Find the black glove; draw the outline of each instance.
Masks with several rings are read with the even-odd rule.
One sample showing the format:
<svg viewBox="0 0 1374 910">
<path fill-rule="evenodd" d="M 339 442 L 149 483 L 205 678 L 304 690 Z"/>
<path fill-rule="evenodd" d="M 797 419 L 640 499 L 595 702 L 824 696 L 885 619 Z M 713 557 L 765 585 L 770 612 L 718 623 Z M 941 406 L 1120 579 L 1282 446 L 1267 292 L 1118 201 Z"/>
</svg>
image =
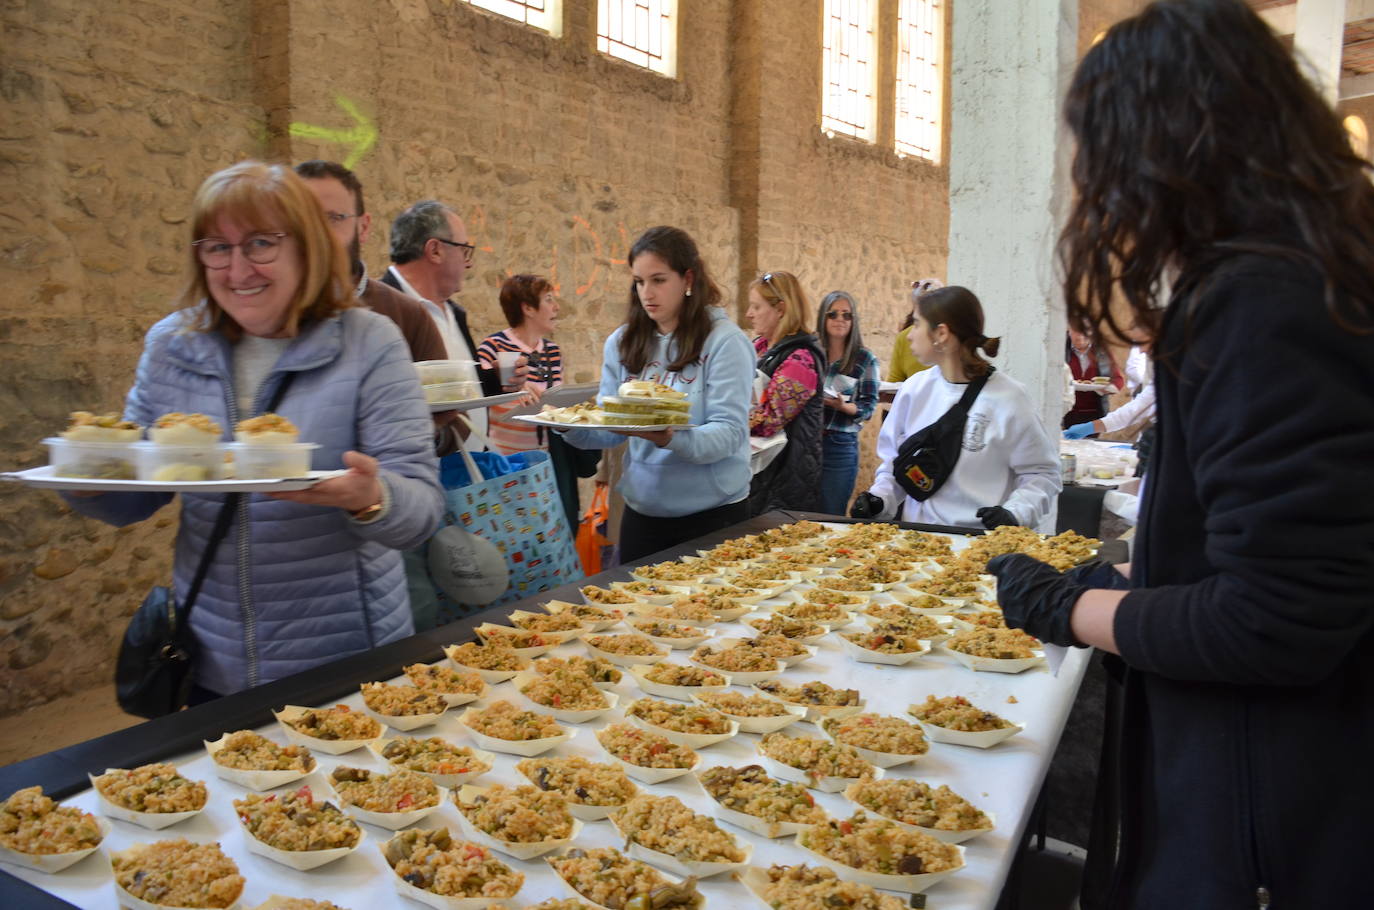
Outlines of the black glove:
<svg viewBox="0 0 1374 910">
<path fill-rule="evenodd" d="M 849 517 L 859 519 L 867 519 L 879 514 L 884 510 L 884 501 L 880 498 L 866 491 L 859 494 L 855 499 L 850 509 Z"/>
<path fill-rule="evenodd" d="M 990 506 L 978 509 L 975 514 L 982 521 L 985 528 L 992 529 L 1001 526 L 1015 526 L 1019 524 L 1015 516 L 1006 509 L 1000 506 Z"/>
<path fill-rule="evenodd" d="M 1072 610 L 1079 597 L 1090 588 L 1062 574 L 1051 566 L 1022 553 L 1011 553 L 995 557 L 988 562 L 986 571 L 998 578 L 998 601 L 1002 608 L 1004 620 L 1009 627 L 1022 629 L 1042 641 L 1064 646 L 1083 646 L 1072 634 L 1070 623 Z"/>
<path fill-rule="evenodd" d="M 1064 572 L 1064 577 L 1074 583 L 1083 585 L 1091 589 L 1128 590 L 1130 586 L 1128 578 L 1117 570 L 1116 566 L 1097 559 L 1082 564 Z"/>
</svg>

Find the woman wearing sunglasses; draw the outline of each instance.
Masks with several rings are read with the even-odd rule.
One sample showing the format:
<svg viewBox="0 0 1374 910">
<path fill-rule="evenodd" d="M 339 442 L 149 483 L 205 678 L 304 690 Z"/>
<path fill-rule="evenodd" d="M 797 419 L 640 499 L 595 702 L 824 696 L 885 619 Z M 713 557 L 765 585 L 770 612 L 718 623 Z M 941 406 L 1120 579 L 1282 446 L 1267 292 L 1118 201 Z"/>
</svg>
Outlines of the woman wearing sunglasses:
<svg viewBox="0 0 1374 910">
<path fill-rule="evenodd" d="M 825 346 L 828 364 L 823 386 L 824 425 L 822 439 L 823 466 L 821 476 L 820 511 L 828 514 L 845 515 L 858 469 L 858 442 L 863 423 L 872 416 L 878 400 L 879 365 L 876 357 L 863 345 L 857 310 L 852 295 L 844 291 L 832 291 L 822 301 L 818 315 L 817 334 Z"/>
<path fill-rule="evenodd" d="M 750 435 L 767 438 L 786 431 L 787 440 L 781 452 L 753 478 L 749 497 L 751 516 L 775 509 L 815 511 L 821 506 L 817 478 L 821 475 L 823 415 L 820 390 L 826 370 L 826 358 L 806 325 L 812 308 L 797 278 L 789 272 L 776 271 L 765 273 L 750 284 L 746 315 L 757 335 L 754 341 L 758 369 L 768 380 L 750 415 Z"/>
<path fill-rule="evenodd" d="M 431 421 L 406 344 L 394 322 L 355 304 L 349 258 L 331 232 L 317 198 L 289 167 L 248 161 L 209 176 L 195 195 L 190 220 L 189 281 L 179 309 L 150 329 L 123 417 L 145 427 L 169 412 L 204 414 L 231 440 L 236 422 L 260 414 L 271 399 L 281 397 L 273 410 L 296 425 L 302 442 L 314 443 L 313 468 L 345 470 L 305 491 L 242 495 L 228 516 L 228 532 L 214 552 L 189 622 L 200 647 L 192 703 L 249 688 L 405 637 L 414 631 L 400 549 L 418 546 L 436 529 L 443 507 Z M 174 563 L 174 590 L 182 601 L 225 501 L 224 494 L 183 494 Z M 172 500 L 172 493 L 118 492 L 68 500 L 82 514 L 122 526 L 145 519 Z"/>
</svg>

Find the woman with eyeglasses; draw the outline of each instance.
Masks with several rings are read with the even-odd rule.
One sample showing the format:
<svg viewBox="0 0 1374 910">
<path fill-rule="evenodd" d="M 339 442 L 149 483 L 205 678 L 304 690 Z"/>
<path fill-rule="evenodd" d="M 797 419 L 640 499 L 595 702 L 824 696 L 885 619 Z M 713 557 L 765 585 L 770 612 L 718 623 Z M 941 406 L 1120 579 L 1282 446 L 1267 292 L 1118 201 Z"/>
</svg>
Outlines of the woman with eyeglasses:
<svg viewBox="0 0 1374 910">
<path fill-rule="evenodd" d="M 901 510 L 902 521 L 987 529 L 1008 524 L 1037 528 L 1050 516 L 1061 488 L 1057 444 L 1043 426 L 1021 383 L 996 370 L 979 352 L 996 357 L 1001 339 L 986 337 L 982 304 L 969 289 L 953 286 L 914 295 L 916 316 L 908 334 L 913 355 L 936 368 L 916 374 L 901 385 L 879 435 L 877 454 L 880 462 L 870 489 L 856 497 L 852 510 L 853 517 L 891 519 Z M 969 408 L 951 472 L 924 501 L 908 494 L 893 472 L 904 440 L 936 423 L 961 400 L 971 381 L 986 379 Z"/>
<path fill-rule="evenodd" d="M 753 477 L 750 493 L 750 512 L 752 516 L 776 509 L 819 511 L 821 498 L 818 481 L 822 467 L 822 435 L 824 412 L 820 390 L 827 363 L 816 336 L 807 331 L 811 305 L 797 278 L 789 272 L 775 271 L 763 274 L 749 285 L 747 316 L 757 336 L 754 341 L 758 371 L 767 382 L 750 414 L 750 434 L 767 439 L 785 431 L 787 440 L 780 454 Z"/>
<path fill-rule="evenodd" d="M 824 425 L 822 439 L 821 512 L 844 516 L 851 496 L 858 468 L 858 439 L 863 423 L 873 415 L 878 399 L 879 366 L 876 357 L 863 345 L 857 310 L 852 295 L 844 291 L 831 291 L 822 301 L 818 315 L 817 334 L 826 348 L 828 365 L 823 384 Z"/>
<path fill-rule="evenodd" d="M 939 279 L 931 277 L 913 281 L 911 285 L 911 305 L 895 339 L 893 353 L 888 365 L 885 381 L 899 383 L 921 371 L 928 369 L 929 365 L 921 362 L 912 352 L 909 340 L 910 328 L 918 314 L 914 303 L 923 294 L 945 286 Z"/>
<path fill-rule="evenodd" d="M 507 278 L 500 289 L 499 303 L 510 328 L 489 335 L 479 344 L 476 354 L 479 364 L 486 369 L 497 369 L 500 353 L 516 353 L 526 358 L 528 371 L 524 389 L 539 394 L 563 383 L 560 347 L 548 337 L 553 334 L 559 315 L 560 305 L 551 283 L 545 277 L 529 274 L 519 274 Z M 519 405 L 497 406 L 489 408 L 489 438 L 499 453 L 508 454 L 545 447 L 538 427 L 512 420 L 501 420 L 502 416 Z"/>
<path fill-rule="evenodd" d="M 205 414 L 231 439 L 236 423 L 262 413 L 267 401 L 281 397 L 274 411 L 297 426 L 301 441 L 315 444 L 313 467 L 344 472 L 303 491 L 241 495 L 229 518 L 228 533 L 215 551 L 190 620 L 200 650 L 192 703 L 246 689 L 405 637 L 414 631 L 400 550 L 415 546 L 434 533 L 443 507 L 430 418 L 405 341 L 392 321 L 355 304 L 348 257 L 333 236 L 313 192 L 289 167 L 247 161 L 213 174 L 200 187 L 192 204 L 188 286 L 177 310 L 150 329 L 123 417 L 145 427 L 171 412 Z M 226 496 L 184 493 L 176 545 L 173 588 L 182 602 Z M 68 498 L 74 510 L 120 526 L 145 519 L 172 500 L 174 494 L 121 492 Z"/>
<path fill-rule="evenodd" d="M 1104 886 L 1091 905 L 1118 908 L 1369 908 L 1367 807 L 1374 806 L 1374 609 L 1374 504 L 1369 471 L 1374 447 L 1374 188 L 1336 113 L 1272 29 L 1243 0 L 1171 0 L 1118 23 L 1082 58 L 1064 106 L 1076 147 L 1072 170 L 1075 202 L 1060 242 L 1068 316 L 1123 339 L 1138 322 L 1153 338 L 1156 435 L 1131 565 L 1087 568 L 1063 574 L 1020 554 L 992 561 L 1007 622 L 1057 644 L 1093 646 L 1107 652 L 1119 712 L 1104 744 L 1098 822 L 1086 880 Z M 1164 309 L 1156 301 L 1160 287 L 1171 289 Z"/>
<path fill-rule="evenodd" d="M 619 529 L 620 561 L 630 562 L 747 519 L 749 480 L 748 415 L 754 358 L 747 338 L 720 306 L 721 292 L 711 278 L 694 240 L 679 228 L 664 226 L 649 229 L 634 242 L 627 257 L 632 277 L 626 319 L 604 342 L 600 397 L 616 396 L 622 383 L 634 380 L 655 381 L 687 395 L 690 427 L 630 432 L 571 428 L 563 438 L 577 448 L 603 449 L 629 443 L 618 488 L 626 503 Z"/>
</svg>

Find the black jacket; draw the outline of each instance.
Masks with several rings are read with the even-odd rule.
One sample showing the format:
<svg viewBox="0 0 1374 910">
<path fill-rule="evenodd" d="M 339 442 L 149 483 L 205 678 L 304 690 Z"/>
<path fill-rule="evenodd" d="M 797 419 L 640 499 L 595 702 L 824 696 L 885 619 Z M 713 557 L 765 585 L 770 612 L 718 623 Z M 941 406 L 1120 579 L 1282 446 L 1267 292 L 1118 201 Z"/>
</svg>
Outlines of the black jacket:
<svg viewBox="0 0 1374 910">
<path fill-rule="evenodd" d="M 498 395 L 503 393 L 498 368 L 484 368 L 479 361 L 477 365 L 478 374 L 484 396 Z M 469 330 L 465 308 L 448 299 L 445 303 L 454 313 L 459 330 L 475 359 L 477 347 Z M 396 279 L 392 271 L 388 269 L 379 280 L 383 283 L 403 293 L 400 283 Z"/>
<path fill-rule="evenodd" d="M 814 356 L 818 379 L 818 388 L 796 416 L 786 426 L 788 440 L 781 453 L 762 471 L 753 477 L 748 498 L 750 516 L 754 516 L 776 509 L 818 511 L 820 506 L 820 481 L 822 461 L 822 436 L 824 419 L 821 386 L 827 373 L 827 362 L 817 343 L 816 335 L 801 333 L 779 340 L 758 359 L 758 369 L 771 377 L 787 358 L 799 348 L 808 350 Z"/>
<path fill-rule="evenodd" d="M 1117 613 L 1113 630 L 1125 664 L 1122 746 L 1122 840 L 1110 907 L 1215 910 L 1263 906 L 1264 889 L 1276 910 L 1332 910 L 1374 906 L 1367 875 L 1374 790 L 1374 431 L 1374 336 L 1342 331 L 1325 310 L 1320 276 L 1286 260 L 1249 254 L 1226 259 L 1180 281 L 1157 347 L 1158 437 L 1147 482 L 1131 586 Z"/>
</svg>

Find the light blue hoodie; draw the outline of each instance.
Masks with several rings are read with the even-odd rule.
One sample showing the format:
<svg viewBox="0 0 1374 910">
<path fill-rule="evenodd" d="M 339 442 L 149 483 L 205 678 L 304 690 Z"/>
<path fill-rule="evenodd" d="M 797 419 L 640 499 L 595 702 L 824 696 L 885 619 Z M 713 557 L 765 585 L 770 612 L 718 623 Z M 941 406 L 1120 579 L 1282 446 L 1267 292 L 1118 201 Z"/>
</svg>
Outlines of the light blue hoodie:
<svg viewBox="0 0 1374 910">
<path fill-rule="evenodd" d="M 656 348 L 641 373 L 631 374 L 619 358 L 619 340 L 626 327 L 617 328 L 605 341 L 599 394 L 603 396 L 615 396 L 621 383 L 636 379 L 653 380 L 688 393 L 691 429 L 677 429 L 668 447 L 658 448 L 646 439 L 631 438 L 619 489 L 627 504 L 639 514 L 657 517 L 682 517 L 743 500 L 747 495 L 750 483 L 748 423 L 756 355 L 746 335 L 719 307 L 709 307 L 713 327 L 705 342 L 700 361 L 677 373 L 667 373 L 673 334 L 658 335 Z M 565 433 L 566 442 L 583 449 L 611 448 L 624 443 L 628 437 L 603 430 L 573 429 Z"/>
</svg>

